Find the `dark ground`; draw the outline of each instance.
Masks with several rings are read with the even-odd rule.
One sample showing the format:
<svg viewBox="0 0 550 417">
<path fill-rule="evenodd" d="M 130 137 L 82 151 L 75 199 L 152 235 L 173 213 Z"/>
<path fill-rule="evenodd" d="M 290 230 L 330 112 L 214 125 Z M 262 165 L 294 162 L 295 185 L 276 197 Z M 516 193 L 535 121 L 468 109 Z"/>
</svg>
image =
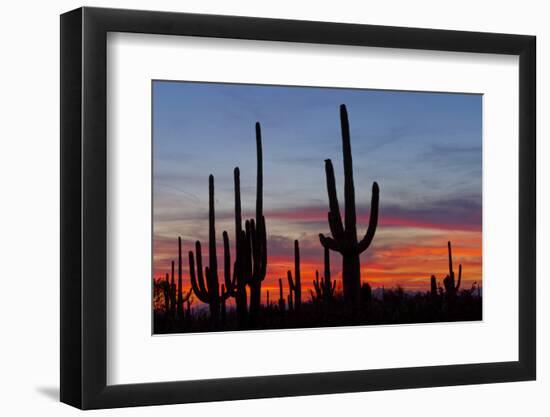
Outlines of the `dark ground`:
<svg viewBox="0 0 550 417">
<path fill-rule="evenodd" d="M 179 319 L 161 309 L 154 310 L 154 334 L 247 330 L 305 328 L 346 326 L 358 325 L 399 324 L 468 321 L 478 321 L 482 319 L 482 299 L 478 291 L 468 290 L 461 291 L 454 297 L 449 297 L 445 294 L 432 295 L 428 293 L 408 293 L 399 288 L 384 291 L 383 297 L 373 298 L 363 303 L 360 312 L 354 315 L 345 304 L 340 296 L 336 296 L 328 303 L 309 301 L 302 303 L 300 313 L 294 310 L 289 311 L 287 305 L 282 312 L 278 304 L 273 302 L 268 306 L 263 305 L 258 316 L 257 325 L 253 327 L 247 326 L 239 328 L 236 311 L 228 307 L 226 317 L 216 325 L 211 322 L 208 308 L 193 308 Z"/>
</svg>

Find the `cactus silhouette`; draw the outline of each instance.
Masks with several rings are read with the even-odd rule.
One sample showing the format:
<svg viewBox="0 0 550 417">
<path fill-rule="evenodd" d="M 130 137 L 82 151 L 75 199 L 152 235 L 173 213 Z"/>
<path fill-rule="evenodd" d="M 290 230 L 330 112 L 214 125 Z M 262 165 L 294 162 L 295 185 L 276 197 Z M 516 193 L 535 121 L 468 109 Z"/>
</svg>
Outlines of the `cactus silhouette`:
<svg viewBox="0 0 550 417">
<path fill-rule="evenodd" d="M 224 278 L 226 283 L 220 296 L 220 287 L 218 277 L 218 271 L 216 249 L 215 214 L 214 199 L 214 177 L 210 174 L 209 181 L 209 266 L 204 268 L 204 275 L 202 268 L 202 254 L 200 241 L 196 241 L 196 247 L 195 254 L 189 250 L 189 262 L 191 282 L 192 288 L 200 301 L 209 305 L 210 313 L 214 328 L 219 324 L 221 303 L 229 296 L 228 294 L 233 290 L 234 282 L 231 278 L 230 265 L 230 253 L 227 232 L 223 232 L 224 242 Z M 196 258 L 196 273 L 195 270 L 195 256 Z"/>
<path fill-rule="evenodd" d="M 222 284 L 221 287 L 221 291 L 222 295 L 221 300 L 221 320 L 222 326 L 225 326 L 226 322 L 226 318 L 227 314 L 226 309 L 226 301 L 228 297 L 229 296 L 224 296 L 227 294 L 226 289 L 224 284 Z"/>
<path fill-rule="evenodd" d="M 294 293 L 294 309 L 298 315 L 301 310 L 301 283 L 300 262 L 300 258 L 299 243 L 297 239 L 294 242 L 294 281 L 292 277 L 292 273 L 289 269 L 287 272 L 287 276 L 289 285 L 289 292 L 292 300 L 292 293 Z"/>
<path fill-rule="evenodd" d="M 176 294 L 175 273 L 175 264 L 173 260 L 171 262 L 171 269 L 170 290 L 170 313 L 172 317 L 175 317 L 176 311 L 176 300 L 177 302 Z"/>
<path fill-rule="evenodd" d="M 167 316 L 170 315 L 171 309 L 171 303 L 170 305 L 171 299 L 170 286 L 169 277 L 169 273 L 166 273 L 163 288 L 164 304 L 165 312 Z"/>
<path fill-rule="evenodd" d="M 222 325 L 226 325 L 226 302 L 229 297 L 236 295 L 237 287 L 236 278 L 237 280 L 236 274 L 231 275 L 231 268 L 230 247 L 228 234 L 225 230 L 223 233 L 224 261 L 224 284 L 221 285 L 221 317 Z"/>
<path fill-rule="evenodd" d="M 336 280 L 331 282 L 330 261 L 330 253 L 328 248 L 324 247 L 324 277 L 320 280 L 318 271 L 316 271 L 316 277 L 313 284 L 315 291 L 315 299 L 322 300 L 324 304 L 328 304 L 332 298 L 333 298 L 336 286 Z M 313 298 L 313 291 L 312 296 Z"/>
<path fill-rule="evenodd" d="M 323 246 L 329 249 L 341 253 L 343 260 L 343 268 L 342 266 L 344 299 L 347 304 L 352 306 L 355 311 L 359 308 L 361 280 L 360 267 L 360 256 L 370 245 L 374 237 L 378 222 L 379 188 L 377 183 L 373 182 L 369 225 L 366 233 L 360 242 L 357 237 L 355 193 L 353 175 L 353 169 L 349 127 L 347 110 L 345 105 L 341 105 L 340 109 L 344 170 L 344 179 L 345 215 L 343 224 L 338 201 L 333 166 L 330 159 L 325 160 L 325 169 L 330 211 L 328 213 L 328 221 L 332 237 L 319 235 L 320 241 Z"/>
<path fill-rule="evenodd" d="M 246 260 L 242 263 L 250 269 L 245 274 L 248 278 L 247 283 L 250 290 L 249 319 L 249 326 L 256 327 L 261 303 L 261 285 L 266 276 L 267 260 L 267 236 L 265 220 L 263 213 L 263 167 L 262 144 L 261 127 L 258 121 L 255 126 L 256 134 L 257 166 L 256 199 L 256 218 L 245 221 L 246 244 L 244 250 L 248 249 L 248 254 L 245 253 Z"/>
<path fill-rule="evenodd" d="M 232 295 L 235 299 L 239 328 L 246 328 L 248 311 L 246 285 L 250 278 L 251 265 L 249 267 L 250 257 L 250 246 L 245 232 L 242 227 L 241 197 L 240 194 L 240 171 L 237 166 L 234 170 L 234 194 L 235 200 L 234 204 L 235 218 L 235 230 L 236 258 L 234 266 L 234 278 L 236 281 L 236 285 Z"/>
<path fill-rule="evenodd" d="M 167 316 L 174 318 L 178 317 L 183 319 L 184 315 L 183 307 L 179 308 L 191 297 L 192 289 L 190 289 L 185 295 L 183 292 L 182 280 L 178 279 L 178 286 L 177 288 L 174 282 L 174 261 L 171 261 L 171 273 L 166 273 L 163 287 L 165 304 L 165 311 Z"/>
<path fill-rule="evenodd" d="M 183 304 L 191 297 L 192 287 L 186 295 L 183 291 L 182 268 L 182 252 L 181 237 L 178 237 L 178 278 L 177 301 L 176 300 L 177 309 L 176 307 L 177 317 L 182 318 L 184 317 L 184 309 Z M 174 263 L 172 260 L 172 277 L 174 274 Z M 175 292 L 174 290 L 173 298 L 175 298 Z"/>
<path fill-rule="evenodd" d="M 287 300 L 288 308 L 289 312 L 293 312 L 294 310 L 294 306 L 293 293 L 290 289 L 287 296 Z"/>
<path fill-rule="evenodd" d="M 453 269 L 452 252 L 451 243 L 452 242 L 448 241 L 448 258 L 449 274 L 444 278 L 443 282 L 447 296 L 450 298 L 454 298 L 456 295 L 460 287 L 462 274 L 462 264 L 459 264 L 458 280 L 455 287 L 455 275 Z"/>
<path fill-rule="evenodd" d="M 285 300 L 283 294 L 283 283 L 281 278 L 278 279 L 279 285 L 279 298 L 278 303 L 280 312 L 283 313 L 284 313 L 285 307 Z"/>
</svg>

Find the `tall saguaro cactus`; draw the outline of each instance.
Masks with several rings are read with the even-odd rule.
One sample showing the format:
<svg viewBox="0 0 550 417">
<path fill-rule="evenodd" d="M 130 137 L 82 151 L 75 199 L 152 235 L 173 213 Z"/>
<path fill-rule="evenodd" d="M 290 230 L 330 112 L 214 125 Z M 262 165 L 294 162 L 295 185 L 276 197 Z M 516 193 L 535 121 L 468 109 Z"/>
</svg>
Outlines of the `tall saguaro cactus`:
<svg viewBox="0 0 550 417">
<path fill-rule="evenodd" d="M 267 237 L 265 219 L 263 213 L 263 163 L 261 133 L 261 125 L 257 122 L 255 127 L 256 135 L 257 167 L 256 204 L 255 219 L 246 220 L 243 228 L 240 188 L 240 171 L 238 167 L 234 168 L 235 220 L 235 231 L 236 257 L 234 265 L 233 278 L 230 284 L 226 278 L 225 287 L 225 293 L 235 298 L 239 327 L 256 326 L 261 304 L 261 285 L 266 276 L 267 260 Z M 247 306 L 248 297 L 246 289 L 247 285 L 250 290 L 250 307 Z"/>
<path fill-rule="evenodd" d="M 226 302 L 229 297 L 236 295 L 237 287 L 236 280 L 237 278 L 235 274 L 231 275 L 231 268 L 230 247 L 228 234 L 225 230 L 223 233 L 224 261 L 224 284 L 221 285 L 221 293 L 220 297 L 221 301 L 221 313 L 222 325 L 226 325 Z"/>
<path fill-rule="evenodd" d="M 289 292 L 292 298 L 292 293 L 294 293 L 294 308 L 297 314 L 299 314 L 301 309 L 301 283 L 300 262 L 300 258 L 299 243 L 297 239 L 294 242 L 294 281 L 292 277 L 292 273 L 289 269 L 287 272 L 287 276 L 289 285 Z"/>
<path fill-rule="evenodd" d="M 267 237 L 265 219 L 263 213 L 263 165 L 262 146 L 261 127 L 258 121 L 255 126 L 256 134 L 257 166 L 256 199 L 256 207 L 255 218 L 245 222 L 246 234 L 246 239 L 250 247 L 248 260 L 243 263 L 250 265 L 250 269 L 248 274 L 248 285 L 250 289 L 250 296 L 249 323 L 252 327 L 256 326 L 261 303 L 261 285 L 266 276 L 267 260 Z"/>
<path fill-rule="evenodd" d="M 452 252 L 451 243 L 452 242 L 448 241 L 448 258 L 449 274 L 445 277 L 443 281 L 446 293 L 448 297 L 453 298 L 457 293 L 460 287 L 461 282 L 462 270 L 462 266 L 463 265 L 459 264 L 458 280 L 455 286 L 455 275 L 453 269 Z"/>
<path fill-rule="evenodd" d="M 340 109 L 344 171 L 344 186 L 345 208 L 344 222 L 342 222 L 336 189 L 333 165 L 330 159 L 325 160 L 325 169 L 330 211 L 328 213 L 328 221 L 332 237 L 319 235 L 321 244 L 326 248 L 341 253 L 343 260 L 343 269 L 342 267 L 344 298 L 345 302 L 356 310 L 360 307 L 361 276 L 360 271 L 360 256 L 370 245 L 374 237 L 378 222 L 379 188 L 377 183 L 373 182 L 369 225 L 366 233 L 362 239 L 358 241 L 357 234 L 355 194 L 353 175 L 353 169 L 348 116 L 346 106 L 341 104 Z"/>
<path fill-rule="evenodd" d="M 246 233 L 243 229 L 242 224 L 242 218 L 240 188 L 240 171 L 237 166 L 234 170 L 234 190 L 235 200 L 234 204 L 235 218 L 235 230 L 236 258 L 234 266 L 234 276 L 236 283 L 235 289 L 232 295 L 235 299 L 239 328 L 246 328 L 248 311 L 246 286 L 248 282 L 251 268 L 250 263 L 250 245 Z"/>
<path fill-rule="evenodd" d="M 191 282 L 192 288 L 199 300 L 209 305 L 210 313 L 213 325 L 217 326 L 219 323 L 221 302 L 223 297 L 227 297 L 226 294 L 232 291 L 233 281 L 231 280 L 230 265 L 230 257 L 228 237 L 226 232 L 224 232 L 224 273 L 226 286 L 220 295 L 216 249 L 215 216 L 214 197 L 214 177 L 210 174 L 209 181 L 209 266 L 205 267 L 203 276 L 202 263 L 202 254 L 200 241 L 196 241 L 196 254 L 189 250 L 189 261 Z M 195 270 L 195 255 L 197 265 Z"/>
</svg>

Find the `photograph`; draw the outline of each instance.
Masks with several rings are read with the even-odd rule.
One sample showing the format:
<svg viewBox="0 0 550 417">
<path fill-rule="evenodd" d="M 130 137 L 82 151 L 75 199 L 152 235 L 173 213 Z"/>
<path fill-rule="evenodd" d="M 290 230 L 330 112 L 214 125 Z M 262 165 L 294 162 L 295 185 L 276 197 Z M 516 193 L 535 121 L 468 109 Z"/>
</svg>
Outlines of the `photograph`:
<svg viewBox="0 0 550 417">
<path fill-rule="evenodd" d="M 378 325 L 482 321 L 482 208 L 482 94 L 224 83 L 177 80 L 152 80 L 152 295 L 153 335 L 164 334 Z"/>
</svg>

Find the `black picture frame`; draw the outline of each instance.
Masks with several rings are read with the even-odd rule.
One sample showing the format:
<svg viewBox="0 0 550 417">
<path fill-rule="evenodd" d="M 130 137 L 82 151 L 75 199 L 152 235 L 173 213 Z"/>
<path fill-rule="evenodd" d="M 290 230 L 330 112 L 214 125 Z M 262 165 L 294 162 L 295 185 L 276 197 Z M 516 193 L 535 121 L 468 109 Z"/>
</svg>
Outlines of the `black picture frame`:
<svg viewBox="0 0 550 417">
<path fill-rule="evenodd" d="M 536 376 L 536 110 L 536 38 L 531 36 L 273 19 L 94 8 L 84 7 L 61 15 L 61 347 L 61 401 L 82 409 L 121 407 L 335 393 L 533 380 Z M 519 361 L 506 362 L 264 376 L 107 386 L 107 320 L 106 245 L 107 241 L 106 40 L 108 32 L 121 32 L 329 44 L 518 55 L 519 62 Z"/>
</svg>

